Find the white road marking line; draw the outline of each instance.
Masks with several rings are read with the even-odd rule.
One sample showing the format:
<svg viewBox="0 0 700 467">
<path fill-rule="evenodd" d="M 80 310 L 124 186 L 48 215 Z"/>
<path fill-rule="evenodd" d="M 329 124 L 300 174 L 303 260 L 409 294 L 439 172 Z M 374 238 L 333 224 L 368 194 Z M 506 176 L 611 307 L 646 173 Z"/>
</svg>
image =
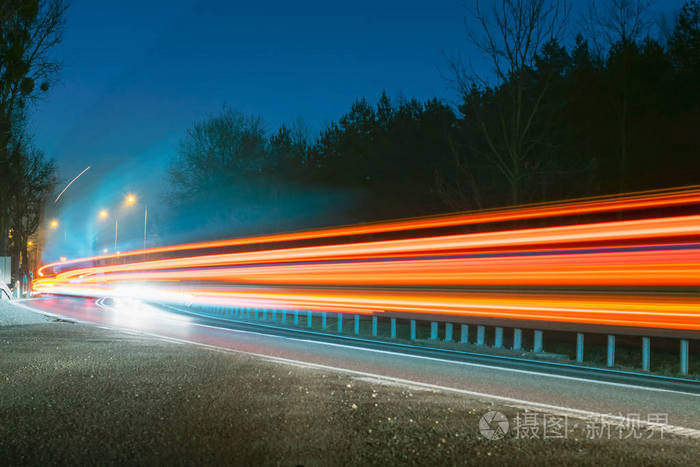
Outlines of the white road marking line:
<svg viewBox="0 0 700 467">
<path fill-rule="evenodd" d="M 474 391 L 421 382 L 344 368 L 308 362 L 235 349 L 223 347 L 141 331 L 141 333 L 164 341 L 180 343 L 187 343 L 221 352 L 242 354 L 259 358 L 265 361 L 309 369 L 325 370 L 384 381 L 409 387 L 416 386 L 424 389 L 455 393 L 477 398 L 497 400 L 508 406 L 519 408 L 529 408 L 546 409 L 549 413 L 587 420 L 603 420 L 629 424 L 636 423 L 649 429 L 666 433 L 672 433 L 694 438 L 700 439 L 700 430 L 696 429 L 673 425 L 652 423 L 621 416 L 530 401 Z M 120 331 L 119 327 L 113 330 Z"/>
<path fill-rule="evenodd" d="M 569 380 L 620 387 L 644 390 L 658 392 L 667 392 L 696 397 L 700 397 L 700 394 L 690 393 L 681 391 L 659 388 L 654 388 L 629 384 L 596 380 L 585 378 L 562 375 L 556 375 L 542 372 L 499 367 L 500 366 L 449 360 L 437 358 L 384 350 L 356 347 L 350 345 L 322 342 L 318 342 L 311 340 L 306 340 L 298 339 L 305 342 L 318 343 L 330 346 L 335 346 L 391 355 L 441 362 L 481 368 L 547 377 L 551 378 Z"/>
<path fill-rule="evenodd" d="M 547 377 L 557 379 L 590 383 L 604 385 L 649 391 L 670 393 L 696 397 L 700 397 L 700 394 L 691 393 L 683 391 L 659 388 L 654 388 L 636 385 L 596 380 L 585 378 L 551 374 L 543 372 L 507 368 L 491 365 L 450 360 L 391 351 L 359 347 L 343 344 L 325 342 L 286 336 L 275 336 L 273 338 L 321 345 L 332 346 L 401 357 L 405 357 L 480 368 L 498 371 L 502 371 Z M 256 335 L 270 337 L 270 335 L 262 332 L 235 329 L 198 323 L 188 323 L 188 325 L 220 330 L 229 332 Z M 104 299 L 102 298 L 95 302 L 98 307 L 108 310 L 113 310 L 110 306 L 104 304 Z M 192 313 L 207 318 L 211 318 L 211 316 Z M 92 324 L 88 321 L 80 321 L 81 323 Z M 179 309 L 169 305 L 170 308 Z M 188 313 L 189 311 L 179 310 Z M 27 306 L 19 305 L 31 309 Z"/>
<path fill-rule="evenodd" d="M 365 382 L 372 384 L 377 384 L 385 386 L 397 387 L 401 387 L 411 389 L 417 391 L 421 391 L 435 393 L 439 391 L 414 385 L 410 385 L 400 384 L 390 381 L 385 381 L 380 379 L 365 377 L 355 377 L 352 379 Z"/>
<path fill-rule="evenodd" d="M 631 384 L 603 381 L 586 378 L 562 375 L 556 375 L 544 372 L 506 368 L 495 365 L 482 364 L 430 357 L 404 353 L 393 351 L 359 347 L 347 344 L 332 343 L 301 338 L 302 337 L 276 336 L 273 337 L 278 338 L 321 345 L 332 346 L 356 350 L 390 355 L 395 356 L 413 358 L 465 366 L 475 367 L 493 370 L 540 376 L 557 379 L 590 383 L 619 387 L 636 389 L 655 392 L 662 392 L 678 394 L 696 397 L 700 397 L 700 394 L 668 389 L 647 387 Z M 190 323 L 191 325 L 220 330 L 265 336 L 271 336 L 262 332 L 233 329 L 219 326 L 196 323 Z M 187 310 L 183 310 L 171 305 L 166 306 L 184 312 L 207 318 L 216 318 L 215 316 L 205 315 Z M 280 328 L 276 326 L 269 326 L 275 328 Z"/>
</svg>

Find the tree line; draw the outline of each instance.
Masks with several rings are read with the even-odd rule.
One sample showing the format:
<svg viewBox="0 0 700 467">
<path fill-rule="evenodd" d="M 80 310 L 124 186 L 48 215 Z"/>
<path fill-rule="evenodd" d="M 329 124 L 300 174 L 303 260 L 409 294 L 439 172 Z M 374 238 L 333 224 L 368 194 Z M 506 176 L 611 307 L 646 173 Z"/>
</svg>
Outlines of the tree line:
<svg viewBox="0 0 700 467">
<path fill-rule="evenodd" d="M 55 182 L 55 164 L 33 145 L 27 127 L 28 114 L 31 107 L 48 90 L 60 67 L 60 63 L 51 56 L 51 51 L 61 40 L 67 3 L 61 0 L 0 0 L 0 255 L 12 256 L 12 277 L 17 278 L 29 274 L 29 241 L 37 231 L 41 221 L 45 202 L 53 190 Z"/>
<path fill-rule="evenodd" d="M 312 137 L 302 124 L 285 125 L 269 135 L 263 121 L 225 108 L 220 114 L 196 123 L 183 138 L 170 168 L 171 196 L 179 205 L 211 199 L 211 193 L 227 198 L 226 208 L 287 199 L 301 188 L 315 187 L 322 193 L 349 192 L 353 202 L 323 205 L 317 216 L 298 220 L 278 211 L 266 230 L 299 228 L 328 223 L 331 210 L 341 211 L 333 222 L 357 222 L 437 213 L 700 183 L 700 1 L 690 0 L 665 28 L 655 27 L 649 12 L 648 0 L 610 0 L 593 3 L 577 23 L 576 40 L 566 41 L 572 31 L 569 5 L 561 1 L 535 0 L 506 0 L 472 5 L 468 38 L 492 67 L 475 71 L 452 58 L 448 64 L 459 98 L 453 105 L 437 98 L 422 102 L 412 99 L 391 99 L 384 93 L 375 104 L 359 98 L 343 116 Z"/>
</svg>

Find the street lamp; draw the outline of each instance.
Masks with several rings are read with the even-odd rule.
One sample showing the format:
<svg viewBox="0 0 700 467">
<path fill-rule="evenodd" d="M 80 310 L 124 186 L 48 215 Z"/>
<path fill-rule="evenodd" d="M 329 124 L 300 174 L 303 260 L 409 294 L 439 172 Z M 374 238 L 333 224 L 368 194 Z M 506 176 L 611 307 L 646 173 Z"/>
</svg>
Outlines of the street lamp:
<svg viewBox="0 0 700 467">
<path fill-rule="evenodd" d="M 147 206 L 144 206 L 144 233 L 143 248 L 146 249 L 147 227 Z M 135 204 L 137 200 L 134 194 L 129 193 L 125 199 L 125 205 L 131 206 Z M 116 249 L 116 242 L 115 244 L 115 251 Z"/>
<path fill-rule="evenodd" d="M 124 200 L 124 204 L 127 206 L 132 206 L 136 203 L 137 197 L 133 194 L 129 193 Z M 118 238 L 118 218 L 115 214 L 114 244 L 114 251 L 117 252 Z M 102 220 L 108 218 L 109 214 L 108 209 L 103 209 L 99 211 L 98 217 Z M 144 223 L 144 245 L 145 247 L 146 229 L 145 220 Z M 106 253 L 108 249 L 104 249 L 103 252 Z M 147 215 L 147 211 L 145 211 L 145 219 Z"/>
<path fill-rule="evenodd" d="M 54 229 L 58 228 L 59 224 L 57 220 L 56 221 L 55 219 L 50 221 L 50 228 Z"/>
</svg>

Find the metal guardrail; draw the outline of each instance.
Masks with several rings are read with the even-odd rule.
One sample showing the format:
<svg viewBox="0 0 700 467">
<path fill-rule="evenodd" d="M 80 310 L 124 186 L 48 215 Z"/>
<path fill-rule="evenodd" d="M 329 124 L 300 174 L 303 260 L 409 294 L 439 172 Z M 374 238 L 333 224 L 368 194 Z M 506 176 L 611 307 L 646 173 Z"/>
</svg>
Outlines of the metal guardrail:
<svg viewBox="0 0 700 467">
<path fill-rule="evenodd" d="M 340 334 L 349 326 L 354 336 L 382 337 L 395 340 L 401 337 L 410 342 L 429 341 L 458 344 L 471 344 L 486 348 L 486 326 L 482 325 L 457 324 L 451 322 L 431 320 L 428 326 L 421 326 L 421 321 L 414 319 L 408 319 L 408 329 L 401 329 L 408 336 L 399 336 L 399 318 L 324 312 L 315 312 L 308 310 L 289 310 L 258 308 L 196 305 L 187 307 L 191 312 L 193 308 L 206 315 L 222 319 L 239 320 L 264 324 L 272 324 L 318 330 Z M 542 330 L 534 329 L 513 328 L 512 344 L 509 350 L 530 352 L 534 354 L 544 354 L 544 334 Z M 689 339 L 679 339 L 679 373 L 687 376 L 689 368 Z M 651 365 L 651 338 L 642 336 L 642 371 L 649 372 Z M 616 366 L 615 359 L 616 339 L 614 334 L 607 334 L 607 344 L 606 367 L 611 368 Z M 576 364 L 584 364 L 584 332 L 576 332 Z M 494 327 L 492 348 L 504 350 L 504 327 Z M 523 345 L 523 331 L 532 333 L 532 349 L 525 349 Z M 379 329 L 387 326 L 380 326 L 380 319 L 388 321 L 388 332 L 383 337 Z M 429 329 L 429 334 L 423 339 L 418 338 L 418 327 Z M 470 334 L 470 330 L 475 328 L 476 334 Z"/>
</svg>

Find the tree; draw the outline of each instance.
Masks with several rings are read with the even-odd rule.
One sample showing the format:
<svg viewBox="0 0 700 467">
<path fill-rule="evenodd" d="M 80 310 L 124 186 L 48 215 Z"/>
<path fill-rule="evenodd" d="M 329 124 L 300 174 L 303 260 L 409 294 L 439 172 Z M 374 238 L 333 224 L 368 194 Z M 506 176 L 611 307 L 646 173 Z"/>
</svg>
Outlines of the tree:
<svg viewBox="0 0 700 467">
<path fill-rule="evenodd" d="M 485 9 L 481 1 L 474 1 L 473 19 L 480 27 L 468 33 L 471 41 L 491 63 L 492 72 L 497 84 L 492 84 L 487 74 L 473 72 L 455 61 L 451 65 L 464 99 L 460 109 L 464 116 L 464 122 L 477 131 L 464 131 L 470 135 L 479 137 L 479 143 L 471 145 L 472 151 L 480 156 L 482 163 L 492 167 L 507 183 L 510 203 L 517 204 L 526 198 L 527 182 L 536 172 L 542 163 L 536 150 L 544 135 L 537 133 L 545 116 L 544 101 L 550 89 L 550 76 L 542 73 L 535 88 L 532 78 L 532 72 L 536 67 L 537 57 L 546 43 L 555 43 L 563 32 L 568 14 L 568 6 L 565 2 L 544 0 L 504 0 L 494 3 L 490 9 Z"/>
<path fill-rule="evenodd" d="M 679 15 L 671 36 L 668 43 L 669 50 L 676 67 L 681 70 L 700 70 L 700 1 L 696 0 L 692 0 L 684 4 Z"/>
<path fill-rule="evenodd" d="M 597 54 L 602 58 L 607 52 L 607 66 L 611 80 L 608 84 L 611 91 L 608 100 L 616 117 L 617 134 L 618 192 L 626 191 L 628 175 L 629 153 L 634 131 L 631 125 L 630 111 L 635 102 L 633 95 L 634 91 L 631 85 L 633 81 L 632 66 L 639 58 L 639 44 L 642 38 L 649 35 L 652 22 L 649 17 L 650 0 L 608 0 L 596 2 L 592 0 L 584 21 L 588 36 L 595 46 Z"/>
<path fill-rule="evenodd" d="M 436 99 L 420 103 L 417 99 L 392 101 L 384 92 L 374 107 L 364 99 L 357 100 L 348 112 L 341 117 L 338 123 L 331 123 L 321 134 L 317 143 L 310 152 L 315 163 L 313 182 L 323 187 L 343 190 L 355 199 L 354 209 L 349 209 L 346 222 L 365 221 L 431 213 L 445 208 L 437 195 L 434 184 L 435 173 L 444 166 L 449 153 L 448 144 L 455 120 L 454 113 L 448 106 Z"/>
<path fill-rule="evenodd" d="M 674 66 L 678 74 L 677 86 L 680 92 L 678 94 L 683 96 L 678 103 L 682 108 L 688 109 L 700 103 L 700 96 L 697 89 L 700 78 L 700 1 L 695 0 L 686 2 L 679 14 L 668 43 L 669 52 Z"/>
<path fill-rule="evenodd" d="M 20 277 L 29 273 L 29 261 L 27 249 L 28 242 L 31 237 L 38 229 L 42 216 L 44 204 L 53 192 L 56 183 L 55 166 L 53 160 L 47 160 L 42 152 L 23 146 L 16 146 L 15 152 L 12 157 L 14 160 L 12 177 L 17 181 L 14 186 L 8 214 L 12 236 L 10 244 L 11 255 L 17 259 L 12 263 L 17 266 L 16 277 Z"/>
<path fill-rule="evenodd" d="M 186 135 L 180 142 L 177 154 L 169 169 L 169 176 L 172 192 L 171 198 L 175 203 L 211 192 L 245 190 L 251 180 L 259 176 L 270 162 L 267 149 L 267 142 L 263 123 L 260 118 L 248 116 L 225 107 L 220 114 L 196 123 L 187 131 Z"/>
<path fill-rule="evenodd" d="M 23 173 L 11 167 L 11 155 L 19 151 L 23 141 L 22 125 L 27 104 L 37 99 L 49 89 L 50 83 L 60 69 L 60 63 L 50 56 L 52 49 L 61 41 L 67 6 L 67 2 L 63 0 L 0 0 L 0 233 L 0 251 L 7 251 L 8 216 L 7 207 L 10 203 L 10 198 L 16 189 L 13 183 L 22 181 L 9 179 L 9 173 Z"/>
<path fill-rule="evenodd" d="M 599 57 L 604 56 L 609 49 L 617 44 L 627 44 L 636 43 L 647 35 L 652 25 L 649 12 L 653 0 L 590 0 L 587 11 L 581 21 L 586 34 L 594 46 L 594 50 Z"/>
</svg>

